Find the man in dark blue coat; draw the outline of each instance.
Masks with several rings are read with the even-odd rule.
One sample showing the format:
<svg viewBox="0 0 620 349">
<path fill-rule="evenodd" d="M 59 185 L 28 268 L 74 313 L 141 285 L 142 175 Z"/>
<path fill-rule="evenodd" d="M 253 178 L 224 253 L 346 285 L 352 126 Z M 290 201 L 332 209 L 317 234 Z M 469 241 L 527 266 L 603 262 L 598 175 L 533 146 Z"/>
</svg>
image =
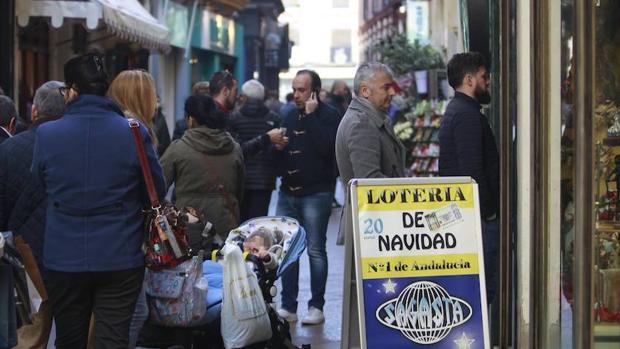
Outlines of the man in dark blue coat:
<svg viewBox="0 0 620 349">
<path fill-rule="evenodd" d="M 310 264 L 311 286 L 312 297 L 308 303 L 308 311 L 302 320 L 304 324 L 313 325 L 322 323 L 324 319 L 323 311 L 325 287 L 327 278 L 328 264 L 326 249 L 326 232 L 331 209 L 336 172 L 335 153 L 335 140 L 340 117 L 337 110 L 320 101 L 318 95 L 321 88 L 321 80 L 316 72 L 309 70 L 299 70 L 293 81 L 294 100 L 297 108 L 289 112 L 283 119 L 282 127 L 286 128 L 286 135 L 289 143 L 285 146 L 275 145 L 280 150 L 277 161 L 282 175 L 282 183 L 278 199 L 277 214 L 292 217 L 298 220 L 307 231 L 307 248 Z M 290 321 L 296 321 L 299 263 L 295 263 L 282 274 L 282 308 L 278 310 L 280 315 Z"/>
<path fill-rule="evenodd" d="M 494 135 L 486 117 L 482 112 L 482 104 L 488 104 L 491 98 L 489 93 L 490 81 L 488 71 L 482 55 L 475 52 L 455 54 L 449 62 L 447 68 L 449 83 L 455 90 L 455 96 L 447 107 L 439 132 L 440 148 L 439 172 L 441 176 L 470 176 L 478 183 L 482 228 L 487 296 L 487 302 L 492 303 L 496 287 L 498 242 L 499 236 L 499 157 Z"/>
</svg>

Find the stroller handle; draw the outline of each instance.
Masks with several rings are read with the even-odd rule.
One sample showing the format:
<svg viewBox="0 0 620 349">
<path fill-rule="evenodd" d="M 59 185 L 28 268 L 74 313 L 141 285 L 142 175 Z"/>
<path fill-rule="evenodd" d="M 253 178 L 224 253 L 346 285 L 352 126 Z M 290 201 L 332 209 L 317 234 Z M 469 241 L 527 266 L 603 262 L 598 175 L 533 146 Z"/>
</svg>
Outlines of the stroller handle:
<svg viewBox="0 0 620 349">
<path fill-rule="evenodd" d="M 266 275 L 266 270 L 264 265 L 262 261 L 259 257 L 255 255 L 250 253 L 245 252 L 243 253 L 245 261 L 248 261 L 252 263 L 256 266 L 256 274 L 259 279 Z M 221 250 L 212 250 L 212 261 L 216 261 L 222 259 L 223 257 Z"/>
</svg>

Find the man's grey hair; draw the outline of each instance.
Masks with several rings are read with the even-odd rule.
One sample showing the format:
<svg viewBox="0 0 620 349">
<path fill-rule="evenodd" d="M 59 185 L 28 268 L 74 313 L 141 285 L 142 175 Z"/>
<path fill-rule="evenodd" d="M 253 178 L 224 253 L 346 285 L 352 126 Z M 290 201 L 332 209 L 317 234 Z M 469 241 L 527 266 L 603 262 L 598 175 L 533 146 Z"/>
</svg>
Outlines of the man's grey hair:
<svg viewBox="0 0 620 349">
<path fill-rule="evenodd" d="M 250 99 L 259 100 L 264 100 L 265 94 L 265 90 L 263 85 L 259 81 L 255 80 L 249 80 L 242 85 L 241 93 Z"/>
<path fill-rule="evenodd" d="M 374 62 L 367 62 L 359 66 L 356 72 L 354 79 L 353 85 L 355 94 L 359 95 L 362 82 L 368 82 L 373 79 L 377 72 L 383 72 L 392 77 L 394 76 L 392 69 L 386 65 L 382 63 Z"/>
<path fill-rule="evenodd" d="M 13 101 L 9 96 L 0 95 L 0 126 L 8 126 L 12 119 L 17 117 L 17 112 Z"/>
<path fill-rule="evenodd" d="M 39 114 L 39 117 L 57 118 L 63 115 L 66 106 L 64 98 L 60 93 L 59 88 L 64 86 L 63 82 L 55 81 L 48 81 L 42 85 L 36 90 L 33 103 Z"/>
</svg>

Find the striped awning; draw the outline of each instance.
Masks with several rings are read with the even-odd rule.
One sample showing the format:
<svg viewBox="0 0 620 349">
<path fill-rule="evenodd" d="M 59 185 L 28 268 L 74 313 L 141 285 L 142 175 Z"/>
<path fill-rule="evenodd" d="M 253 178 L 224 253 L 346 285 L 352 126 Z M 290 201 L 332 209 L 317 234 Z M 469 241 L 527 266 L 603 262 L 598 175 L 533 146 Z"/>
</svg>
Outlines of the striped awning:
<svg viewBox="0 0 620 349">
<path fill-rule="evenodd" d="M 94 30 L 101 22 L 105 23 L 107 29 L 123 39 L 139 43 L 142 47 L 165 51 L 169 50 L 169 31 L 167 27 L 161 24 L 136 0 L 21 0 L 16 2 L 16 9 L 19 25 L 24 27 L 28 24 L 30 17 L 50 17 L 52 26 L 58 28 L 62 26 L 65 18 L 85 19 L 87 29 Z"/>
</svg>

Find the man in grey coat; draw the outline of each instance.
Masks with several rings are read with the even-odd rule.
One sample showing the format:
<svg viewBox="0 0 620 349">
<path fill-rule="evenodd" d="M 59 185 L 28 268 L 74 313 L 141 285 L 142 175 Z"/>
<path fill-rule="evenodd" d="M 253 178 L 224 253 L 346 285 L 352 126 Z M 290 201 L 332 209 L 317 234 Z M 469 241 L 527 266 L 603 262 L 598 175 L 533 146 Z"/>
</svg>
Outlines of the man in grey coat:
<svg viewBox="0 0 620 349">
<path fill-rule="evenodd" d="M 393 78 L 393 73 L 389 67 L 380 63 L 364 63 L 358 68 L 354 80 L 354 90 L 355 94 L 338 128 L 336 140 L 336 156 L 339 172 L 345 184 L 354 178 L 391 178 L 404 176 L 404 146 L 394 133 L 388 116 L 386 112 L 395 93 L 396 84 Z M 339 244 L 344 244 L 344 238 L 351 234 L 349 205 L 345 205 L 346 212 L 342 216 L 338 240 Z"/>
<path fill-rule="evenodd" d="M 354 80 L 354 96 L 338 128 L 336 140 L 336 157 L 339 171 L 342 178 L 347 185 L 345 204 L 341 218 L 338 240 L 338 244 L 345 244 L 345 260 L 351 262 L 351 268 L 345 269 L 344 294 L 350 297 L 343 297 L 347 304 L 343 304 L 342 341 L 341 348 L 359 347 L 359 330 L 357 325 L 358 317 L 356 303 L 355 282 L 348 282 L 354 277 L 352 216 L 349 197 L 348 182 L 354 178 L 391 178 L 404 176 L 404 147 L 393 131 L 390 120 L 386 112 L 397 87 L 390 67 L 380 63 L 364 63 L 358 68 Z"/>
</svg>

